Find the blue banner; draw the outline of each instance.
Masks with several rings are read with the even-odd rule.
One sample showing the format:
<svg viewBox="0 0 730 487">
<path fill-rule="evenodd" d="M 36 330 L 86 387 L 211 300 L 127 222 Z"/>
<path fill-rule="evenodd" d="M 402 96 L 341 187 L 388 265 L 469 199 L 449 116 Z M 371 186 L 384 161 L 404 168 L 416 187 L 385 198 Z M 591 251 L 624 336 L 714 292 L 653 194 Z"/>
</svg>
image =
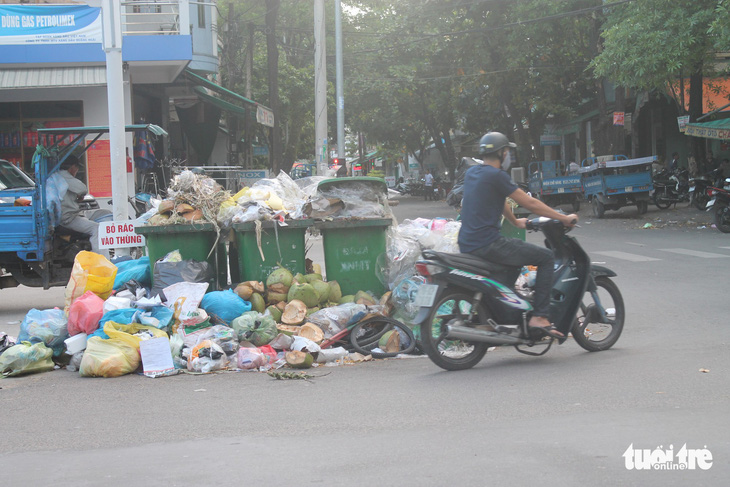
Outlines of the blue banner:
<svg viewBox="0 0 730 487">
<path fill-rule="evenodd" d="M 84 5 L 53 6 L 39 5 L 0 5 L 0 45 L 9 45 L 71 43 L 102 43 L 102 34 L 101 9 Z"/>
</svg>

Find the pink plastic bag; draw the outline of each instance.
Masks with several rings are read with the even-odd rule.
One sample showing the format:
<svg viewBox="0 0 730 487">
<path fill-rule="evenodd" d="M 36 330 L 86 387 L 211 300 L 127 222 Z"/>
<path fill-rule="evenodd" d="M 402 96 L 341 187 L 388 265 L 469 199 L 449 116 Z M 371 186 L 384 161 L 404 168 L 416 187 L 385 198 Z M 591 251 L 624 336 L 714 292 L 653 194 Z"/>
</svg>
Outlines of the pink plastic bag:
<svg viewBox="0 0 730 487">
<path fill-rule="evenodd" d="M 92 291 L 88 291 L 72 303 L 69 309 L 68 324 L 68 334 L 72 336 L 82 333 L 90 334 L 99 328 L 99 322 L 103 315 L 104 300 L 97 295 Z"/>
<path fill-rule="evenodd" d="M 237 364 L 240 369 L 255 369 L 267 364 L 268 360 L 267 356 L 260 350 L 256 348 L 251 348 L 241 347 L 237 353 Z"/>
</svg>

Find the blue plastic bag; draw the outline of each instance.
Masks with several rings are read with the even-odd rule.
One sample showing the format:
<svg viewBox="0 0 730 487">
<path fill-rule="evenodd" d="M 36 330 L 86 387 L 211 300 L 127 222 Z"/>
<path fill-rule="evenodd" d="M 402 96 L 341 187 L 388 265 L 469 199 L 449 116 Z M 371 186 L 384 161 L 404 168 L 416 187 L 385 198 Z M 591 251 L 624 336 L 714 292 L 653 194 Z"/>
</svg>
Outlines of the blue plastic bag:
<svg viewBox="0 0 730 487">
<path fill-rule="evenodd" d="M 136 308 L 122 308 L 120 309 L 112 310 L 105 313 L 104 314 L 99 322 L 99 328 L 103 329 L 105 322 L 111 321 L 122 324 L 131 324 L 133 319 L 135 315 L 139 310 Z"/>
<path fill-rule="evenodd" d="M 230 289 L 223 291 L 215 291 L 206 294 L 200 303 L 200 307 L 206 311 L 210 315 L 215 315 L 223 320 L 226 324 L 230 325 L 232 321 L 243 313 L 251 310 L 251 303 L 244 300 Z"/>
<path fill-rule="evenodd" d="M 119 290 L 123 288 L 125 283 L 131 280 L 135 280 L 145 287 L 151 287 L 151 274 L 149 256 L 145 256 L 135 260 L 134 259 L 116 263 L 117 268 L 117 272 L 113 288 L 115 290 Z"/>
<path fill-rule="evenodd" d="M 60 309 L 41 310 L 31 309 L 26 315 L 21 325 L 17 343 L 25 341 L 33 343 L 43 343 L 48 347 L 53 349 L 53 355 L 58 356 L 65 351 L 65 347 L 64 340 L 69 337 L 67 330 L 67 320 L 64 311 Z"/>
<path fill-rule="evenodd" d="M 136 323 L 152 326 L 161 329 L 170 325 L 173 320 L 173 310 L 163 306 L 156 306 L 147 311 L 136 308 L 123 308 L 109 311 L 103 315 L 99 323 L 100 328 L 104 327 L 105 323 L 111 321 L 117 323 L 126 325 Z"/>
</svg>

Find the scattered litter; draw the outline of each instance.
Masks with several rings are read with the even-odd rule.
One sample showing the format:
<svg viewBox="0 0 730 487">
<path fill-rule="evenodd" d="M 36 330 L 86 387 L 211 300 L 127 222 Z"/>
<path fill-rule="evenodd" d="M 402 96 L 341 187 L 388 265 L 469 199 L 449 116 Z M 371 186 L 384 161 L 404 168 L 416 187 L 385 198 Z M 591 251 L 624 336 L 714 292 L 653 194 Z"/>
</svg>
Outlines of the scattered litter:
<svg viewBox="0 0 730 487">
<path fill-rule="evenodd" d="M 699 369 L 700 372 L 705 373 L 709 373 L 710 371 L 711 370 L 704 368 Z"/>
<path fill-rule="evenodd" d="M 645 229 L 650 229 L 654 227 L 655 226 L 650 223 L 646 223 L 643 227 Z"/>
</svg>

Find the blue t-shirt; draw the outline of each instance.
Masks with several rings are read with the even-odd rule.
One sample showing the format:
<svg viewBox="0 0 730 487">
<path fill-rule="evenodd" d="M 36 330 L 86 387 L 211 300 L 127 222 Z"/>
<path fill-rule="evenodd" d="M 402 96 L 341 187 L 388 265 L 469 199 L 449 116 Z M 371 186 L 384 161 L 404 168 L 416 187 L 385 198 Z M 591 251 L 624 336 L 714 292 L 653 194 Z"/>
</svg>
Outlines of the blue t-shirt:
<svg viewBox="0 0 730 487">
<path fill-rule="evenodd" d="M 461 215 L 462 224 L 458 238 L 458 244 L 462 253 L 472 252 L 488 245 L 495 241 L 500 236 L 501 220 L 506 198 L 516 190 L 517 186 L 506 172 L 488 165 L 477 165 L 468 169 L 465 175 Z"/>
</svg>

